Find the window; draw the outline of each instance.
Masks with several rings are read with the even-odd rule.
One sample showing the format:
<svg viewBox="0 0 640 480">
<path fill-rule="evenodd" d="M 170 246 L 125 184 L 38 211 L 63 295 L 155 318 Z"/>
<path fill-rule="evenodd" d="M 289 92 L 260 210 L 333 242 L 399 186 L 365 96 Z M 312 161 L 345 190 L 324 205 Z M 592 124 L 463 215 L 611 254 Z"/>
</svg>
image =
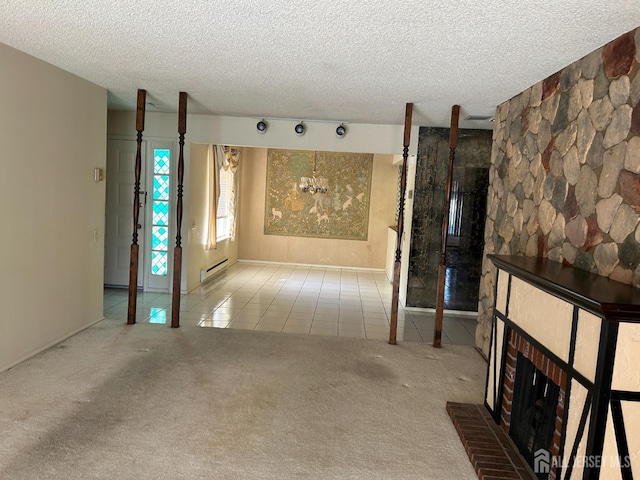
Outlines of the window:
<svg viewBox="0 0 640 480">
<path fill-rule="evenodd" d="M 170 184 L 170 150 L 166 149 L 154 149 L 153 166 L 152 213 L 151 259 L 151 274 L 158 276 L 166 276 L 168 271 L 169 214 Z"/>
<path fill-rule="evenodd" d="M 216 227 L 216 240 L 219 241 L 230 237 L 230 223 L 231 219 L 230 210 L 230 206 L 232 191 L 232 185 L 234 174 L 229 170 L 220 169 L 219 173 L 220 187 L 220 193 L 217 206 Z"/>
</svg>

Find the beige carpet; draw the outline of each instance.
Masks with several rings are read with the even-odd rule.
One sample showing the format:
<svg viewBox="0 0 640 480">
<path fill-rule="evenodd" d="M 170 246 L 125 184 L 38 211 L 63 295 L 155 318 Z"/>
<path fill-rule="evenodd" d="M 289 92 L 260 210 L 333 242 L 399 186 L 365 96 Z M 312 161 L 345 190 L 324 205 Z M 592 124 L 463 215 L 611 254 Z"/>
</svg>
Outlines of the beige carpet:
<svg viewBox="0 0 640 480">
<path fill-rule="evenodd" d="M 382 341 L 194 327 L 173 330 L 165 326 L 145 324 L 130 326 L 108 319 L 0 375 L 0 479 L 343 479 L 476 479 L 475 474 L 444 408 L 447 401 L 481 403 L 486 364 L 473 347 L 451 346 L 437 350 L 426 344 L 406 343 L 393 347 Z"/>
</svg>

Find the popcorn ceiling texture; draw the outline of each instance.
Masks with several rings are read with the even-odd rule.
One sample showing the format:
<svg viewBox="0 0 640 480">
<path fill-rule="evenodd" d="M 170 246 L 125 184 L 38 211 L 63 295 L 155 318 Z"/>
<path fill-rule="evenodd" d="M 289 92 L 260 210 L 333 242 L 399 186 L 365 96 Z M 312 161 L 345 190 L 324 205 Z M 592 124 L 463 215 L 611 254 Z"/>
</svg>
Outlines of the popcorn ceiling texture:
<svg viewBox="0 0 640 480">
<path fill-rule="evenodd" d="M 486 354 L 488 350 L 496 269 L 485 254 L 522 255 L 544 257 L 604 276 L 640 288 L 640 27 L 622 36 L 526 90 L 497 108 L 489 179 L 483 272 L 479 293 L 479 323 L 476 333 L 476 343 Z"/>
<path fill-rule="evenodd" d="M 565 65 L 640 24 L 640 11 L 635 0 L 570 0 L 562 2 L 531 0 L 525 2 L 420 0 L 348 2 L 340 0 L 265 1 L 245 0 L 157 0 L 152 2 L 137 0 L 61 0 L 53 1 L 0 1 L 0 41 L 109 89 L 109 108 L 134 110 L 137 88 L 148 90 L 149 111 L 177 112 L 178 91 L 189 92 L 189 113 L 244 117 L 260 116 L 402 125 L 406 102 L 414 102 L 414 125 L 449 127 L 451 106 L 458 103 L 462 108 L 461 128 L 492 128 L 490 122 L 464 121 L 467 114 L 491 115 L 497 105 Z"/>
</svg>

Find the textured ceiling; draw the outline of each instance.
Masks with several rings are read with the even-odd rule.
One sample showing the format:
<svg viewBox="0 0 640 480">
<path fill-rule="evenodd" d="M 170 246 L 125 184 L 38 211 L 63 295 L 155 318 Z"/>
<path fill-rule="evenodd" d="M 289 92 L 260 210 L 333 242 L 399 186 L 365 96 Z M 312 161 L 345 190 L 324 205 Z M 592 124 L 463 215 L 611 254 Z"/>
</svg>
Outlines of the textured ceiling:
<svg viewBox="0 0 640 480">
<path fill-rule="evenodd" d="M 328 120 L 384 124 L 403 124 L 405 102 L 414 102 L 413 125 L 448 126 L 452 104 L 461 104 L 462 115 L 493 115 L 496 105 L 640 24 L 639 0 L 394 0 L 285 0 L 5 0 L 0 2 L 0 41 L 109 89 L 110 109 L 134 109 L 137 88 L 148 90 L 149 111 L 176 112 L 179 91 L 189 92 L 189 113 L 238 116 Z M 462 121 L 462 127 L 490 128 L 490 122 Z"/>
</svg>

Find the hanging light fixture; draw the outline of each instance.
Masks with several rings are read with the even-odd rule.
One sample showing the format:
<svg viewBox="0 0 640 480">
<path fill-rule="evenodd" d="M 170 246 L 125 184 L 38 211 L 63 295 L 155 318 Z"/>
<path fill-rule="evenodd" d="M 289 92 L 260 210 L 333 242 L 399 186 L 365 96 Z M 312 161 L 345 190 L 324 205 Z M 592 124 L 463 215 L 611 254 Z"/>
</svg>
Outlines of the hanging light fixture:
<svg viewBox="0 0 640 480">
<path fill-rule="evenodd" d="M 303 192 L 308 192 L 313 194 L 318 193 L 326 194 L 328 190 L 328 187 L 324 178 L 320 177 L 316 177 L 317 155 L 317 150 L 314 154 L 314 165 L 312 177 L 301 177 L 299 187 Z"/>
</svg>

